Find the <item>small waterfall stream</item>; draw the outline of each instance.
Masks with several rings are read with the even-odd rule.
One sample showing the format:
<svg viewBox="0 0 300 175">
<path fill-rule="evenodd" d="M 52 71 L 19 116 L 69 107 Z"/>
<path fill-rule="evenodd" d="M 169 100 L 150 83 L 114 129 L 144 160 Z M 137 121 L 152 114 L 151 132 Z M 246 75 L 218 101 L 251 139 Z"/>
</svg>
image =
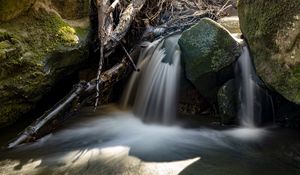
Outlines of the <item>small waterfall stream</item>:
<svg viewBox="0 0 300 175">
<path fill-rule="evenodd" d="M 240 108 L 238 114 L 239 119 L 242 126 L 249 127 L 255 127 L 254 109 L 255 89 L 255 83 L 252 78 L 255 73 L 251 60 L 250 54 L 248 49 L 245 45 L 242 49 L 242 53 L 237 62 L 239 67 L 240 79 L 239 84 L 240 82 L 240 102 L 241 100 Z"/>
<path fill-rule="evenodd" d="M 145 49 L 141 51 L 138 62 L 138 67 L 140 67 L 142 71 L 133 73 L 129 83 L 124 94 L 122 106 L 126 107 L 131 104 L 133 105 L 133 112 L 147 122 L 156 122 L 165 124 L 169 124 L 173 121 L 176 114 L 176 97 L 177 87 L 180 69 L 180 50 L 177 43 L 180 35 L 174 35 L 162 40 L 158 40 L 146 45 L 148 45 Z"/>
<path fill-rule="evenodd" d="M 22 174 L 38 175 L 47 174 L 94 174 L 109 175 L 113 174 L 124 175 L 155 175 L 200 174 L 212 175 L 219 174 L 235 174 L 244 175 L 263 174 L 270 175 L 297 174 L 300 166 L 284 162 L 288 154 L 282 153 L 282 144 L 293 152 L 300 140 L 290 143 L 289 137 L 275 133 L 276 137 L 268 139 L 266 144 L 262 139 L 270 135 L 270 131 L 260 128 L 255 128 L 254 115 L 254 104 L 253 69 L 247 47 L 243 47 L 243 53 L 238 60 L 238 64 L 242 71 L 240 71 L 242 104 L 240 112 L 241 122 L 243 127 L 219 130 L 206 128 L 183 128 L 179 126 L 165 126 L 174 120 L 176 108 L 176 94 L 180 68 L 180 52 L 177 42 L 179 35 L 174 35 L 163 40 L 157 40 L 151 43 L 146 43 L 145 47 L 141 53 L 138 62 L 138 66 L 142 71 L 138 73 L 133 73 L 123 97 L 122 103 L 123 107 L 133 106 L 133 110 L 124 111 L 119 109 L 114 105 L 103 106 L 95 113 L 88 109 L 79 113 L 77 118 L 59 131 L 47 136 L 32 144 L 22 145 L 14 150 L 0 151 L 0 173 L 9 175 Z M 158 123 L 162 123 L 165 125 L 147 124 L 141 120 Z M 274 144 L 269 144 L 271 140 Z"/>
</svg>

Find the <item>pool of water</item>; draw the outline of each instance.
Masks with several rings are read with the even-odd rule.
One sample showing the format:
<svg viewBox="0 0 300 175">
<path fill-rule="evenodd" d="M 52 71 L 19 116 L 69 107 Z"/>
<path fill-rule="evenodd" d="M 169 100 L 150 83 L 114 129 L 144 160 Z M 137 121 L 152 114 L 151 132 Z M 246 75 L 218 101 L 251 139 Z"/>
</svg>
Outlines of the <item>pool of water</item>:
<svg viewBox="0 0 300 175">
<path fill-rule="evenodd" d="M 28 175 L 39 174 L 43 175 L 54 174 L 80 174 L 84 175 L 97 174 L 105 175 L 112 174 L 164 175 L 168 174 L 193 175 L 251 175 L 255 174 L 272 175 L 300 175 L 300 142 L 299 131 L 295 131 L 272 128 L 237 128 L 225 129 L 195 128 L 191 129 L 175 126 L 147 125 L 142 122 L 129 111 L 122 111 L 113 105 L 103 106 L 96 114 L 87 109 L 83 111 L 62 129 L 53 134 L 47 136 L 32 144 L 21 145 L 12 150 L 0 150 L 0 174 L 15 175 L 21 174 Z"/>
</svg>

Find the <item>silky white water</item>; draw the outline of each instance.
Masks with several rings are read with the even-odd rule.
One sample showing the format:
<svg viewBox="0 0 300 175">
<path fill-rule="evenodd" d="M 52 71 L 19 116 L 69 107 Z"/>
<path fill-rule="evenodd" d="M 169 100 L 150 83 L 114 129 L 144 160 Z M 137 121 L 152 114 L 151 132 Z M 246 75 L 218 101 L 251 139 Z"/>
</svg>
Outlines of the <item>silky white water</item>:
<svg viewBox="0 0 300 175">
<path fill-rule="evenodd" d="M 242 53 L 238 60 L 239 71 L 241 79 L 240 80 L 240 102 L 241 100 L 240 108 L 238 114 L 238 116 L 240 120 L 241 125 L 247 127 L 255 127 L 254 110 L 255 89 L 255 85 L 253 80 L 254 70 L 251 60 L 250 54 L 248 49 L 247 46 L 243 46 Z"/>
<path fill-rule="evenodd" d="M 141 51 L 137 65 L 141 70 L 141 72 L 134 72 L 125 91 L 122 103 L 123 107 L 127 107 L 131 104 L 133 107 L 133 111 L 137 116 L 142 118 L 145 122 L 153 122 L 166 124 L 170 124 L 175 119 L 176 111 L 176 95 L 180 69 L 180 50 L 177 43 L 180 35 L 174 35 L 162 40 L 157 40 L 151 43 L 148 43 L 145 48 Z"/>
<path fill-rule="evenodd" d="M 16 175 L 20 174 L 29 175 L 34 175 L 55 174 L 59 175 L 72 174 L 88 175 L 93 174 L 110 175 L 114 174 L 123 175 L 196 175 L 200 172 L 205 175 L 228 174 L 246 175 L 261 174 L 272 175 L 293 174 L 297 174 L 297 165 L 287 164 L 284 161 L 286 154 L 280 154 L 281 146 L 288 145 L 291 149 L 286 151 L 290 152 L 295 149 L 289 142 L 288 137 L 283 136 L 288 139 L 280 144 L 275 144 L 268 147 L 270 140 L 269 138 L 266 145 L 263 140 L 271 136 L 271 132 L 263 129 L 253 128 L 236 128 L 225 130 L 218 130 L 206 128 L 192 129 L 188 129 L 177 126 L 165 126 L 154 124 L 145 124 L 130 111 L 123 111 L 112 105 L 108 106 L 102 106 L 97 113 L 86 111 L 82 111 L 73 122 L 68 124 L 63 130 L 45 137 L 34 144 L 22 145 L 13 150 L 0 152 L 0 174 L 11 175 Z M 272 142 L 279 140 L 283 138 L 274 138 Z M 269 150 L 265 153 L 264 154 L 264 150 Z"/>
<path fill-rule="evenodd" d="M 133 109 L 121 110 L 115 105 L 102 106 L 95 114 L 89 109 L 80 113 L 75 120 L 56 133 L 49 135 L 32 144 L 22 145 L 13 150 L 0 152 L 0 174 L 14 175 L 21 174 L 27 175 L 62 174 L 79 174 L 86 175 L 93 174 L 110 175 L 114 174 L 123 175 L 188 175 L 192 174 L 219 175 L 229 174 L 244 175 L 263 174 L 270 175 L 297 174 L 300 167 L 297 165 L 285 163 L 285 157 L 290 154 L 279 154 L 282 152 L 280 144 L 269 145 L 271 131 L 261 128 L 254 127 L 253 108 L 254 95 L 252 75 L 253 70 L 249 55 L 248 49 L 244 46 L 243 53 L 238 61 L 241 71 L 242 84 L 241 89 L 242 103 L 240 112 L 242 127 L 218 130 L 206 128 L 190 129 L 181 127 L 180 124 L 169 126 L 164 125 L 174 120 L 176 108 L 176 95 L 180 65 L 180 53 L 177 43 L 179 35 L 174 35 L 164 40 L 157 40 L 151 43 L 144 43 L 145 48 L 141 53 L 138 63 L 141 72 L 134 73 L 131 78 L 123 97 L 123 106 L 127 107 L 131 105 Z M 291 144 L 287 140 L 279 143 L 287 145 L 288 153 L 292 152 L 296 147 L 297 142 Z M 284 135 L 282 139 L 289 138 Z M 267 143 L 263 142 L 267 138 Z"/>
</svg>

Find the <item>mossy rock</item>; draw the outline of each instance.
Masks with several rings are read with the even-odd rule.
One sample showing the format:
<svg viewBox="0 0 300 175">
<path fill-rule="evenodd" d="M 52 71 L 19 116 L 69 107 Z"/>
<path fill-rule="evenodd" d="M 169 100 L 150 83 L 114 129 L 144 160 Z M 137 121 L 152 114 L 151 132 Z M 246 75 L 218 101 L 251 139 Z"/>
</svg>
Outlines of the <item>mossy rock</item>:
<svg viewBox="0 0 300 175">
<path fill-rule="evenodd" d="M 34 108 L 39 101 L 51 88 L 58 80 L 76 71 L 81 64 L 85 61 L 88 54 L 87 46 L 84 38 L 80 39 L 75 28 L 74 28 L 67 23 L 58 15 L 53 10 L 49 10 L 50 7 L 44 8 L 45 6 L 38 2 L 23 15 L 5 22 L 0 22 L 0 113 L 0 128 L 11 124 L 26 113 Z"/>
<path fill-rule="evenodd" d="M 25 12 L 33 5 L 36 0 L 0 0 L 0 21 L 8 21 L 15 18 Z"/>
<path fill-rule="evenodd" d="M 238 89 L 236 88 L 236 84 L 234 80 L 232 79 L 228 81 L 219 89 L 218 94 L 218 105 L 220 117 L 223 124 L 231 124 L 235 122 L 236 122 L 238 111 Z"/>
<path fill-rule="evenodd" d="M 239 0 L 238 7 L 241 29 L 244 35 L 248 40 L 258 74 L 264 81 L 266 83 L 282 95 L 287 99 L 295 103 L 300 104 L 300 26 L 300 1 L 290 0 L 280 1 L 280 2 L 256 0 Z"/>
<path fill-rule="evenodd" d="M 240 54 L 241 50 L 238 44 L 235 40 L 226 29 L 217 23 L 212 20 L 207 18 L 203 18 L 200 22 L 183 32 L 179 42 L 182 52 L 182 59 L 184 66 L 185 70 L 185 74 L 188 80 L 190 80 L 203 96 L 208 98 L 210 100 L 215 101 L 217 92 L 219 87 L 220 86 L 234 76 L 233 73 L 233 68 L 232 66 L 236 59 Z"/>
</svg>

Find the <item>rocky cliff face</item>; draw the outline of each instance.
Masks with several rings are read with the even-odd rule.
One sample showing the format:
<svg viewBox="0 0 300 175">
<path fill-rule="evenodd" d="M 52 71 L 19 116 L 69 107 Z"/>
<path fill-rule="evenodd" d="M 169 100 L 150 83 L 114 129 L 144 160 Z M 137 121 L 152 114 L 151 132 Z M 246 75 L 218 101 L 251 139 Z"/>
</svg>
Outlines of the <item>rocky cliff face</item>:
<svg viewBox="0 0 300 175">
<path fill-rule="evenodd" d="M 85 40 L 86 35 L 88 31 L 88 24 L 84 25 L 73 25 L 69 21 L 65 21 L 53 6 L 52 1 L 40 0 L 8 0 L 1 1 L 0 14 L 0 107 L 0 127 L 6 126 L 12 123 L 17 119 L 35 107 L 36 103 L 51 89 L 52 85 L 61 78 L 75 71 L 79 64 L 83 62 L 88 55 Z M 86 10 L 89 7 L 81 7 Z M 87 13 L 82 17 L 87 17 Z M 77 1 L 72 1 L 76 4 Z M 66 10 L 69 7 L 65 6 Z M 88 6 L 88 4 L 83 5 Z"/>
<path fill-rule="evenodd" d="M 287 99 L 295 103 L 300 104 L 300 1 L 290 0 L 282 1 L 278 2 L 262 0 L 239 0 L 238 7 L 241 30 L 248 41 L 252 52 L 258 75 L 271 87 L 273 88 Z"/>
</svg>

